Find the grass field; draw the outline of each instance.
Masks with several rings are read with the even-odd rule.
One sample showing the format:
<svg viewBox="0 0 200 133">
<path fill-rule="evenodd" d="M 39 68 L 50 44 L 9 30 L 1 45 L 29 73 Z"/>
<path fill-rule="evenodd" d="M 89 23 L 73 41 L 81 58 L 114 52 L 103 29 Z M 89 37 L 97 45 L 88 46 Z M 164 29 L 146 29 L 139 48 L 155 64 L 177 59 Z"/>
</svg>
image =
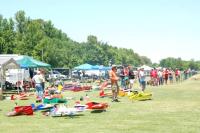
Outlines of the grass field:
<svg viewBox="0 0 200 133">
<path fill-rule="evenodd" d="M 188 80 L 184 82 L 179 84 L 161 86 L 159 87 L 148 87 L 147 90 L 153 92 L 153 100 L 147 101 L 142 101 L 132 102 L 126 97 L 119 98 L 121 102 L 117 103 L 112 103 L 110 98 L 103 98 L 101 99 L 97 97 L 98 93 L 97 91 L 87 92 L 87 93 L 92 101 L 102 102 L 108 102 L 110 106 L 106 112 L 100 113 L 92 113 L 88 111 L 81 114 L 84 114 L 73 118 L 65 117 L 57 117 L 55 118 L 44 116 L 39 112 L 35 112 L 33 116 L 26 116 L 8 117 L 4 115 L 11 110 L 15 106 L 14 101 L 5 100 L 0 102 L 0 133 L 60 133 L 58 132 L 67 133 L 134 133 L 200 133 L 200 127 L 199 125 L 200 121 L 200 80 Z M 79 99 L 81 95 L 84 96 L 86 92 L 72 93 L 74 92 L 66 92 L 66 96 L 72 96 L 76 98 L 76 100 L 69 101 L 69 105 L 73 105 L 75 101 Z M 35 101 L 29 100 L 27 101 L 18 101 L 18 105 L 26 105 Z"/>
</svg>

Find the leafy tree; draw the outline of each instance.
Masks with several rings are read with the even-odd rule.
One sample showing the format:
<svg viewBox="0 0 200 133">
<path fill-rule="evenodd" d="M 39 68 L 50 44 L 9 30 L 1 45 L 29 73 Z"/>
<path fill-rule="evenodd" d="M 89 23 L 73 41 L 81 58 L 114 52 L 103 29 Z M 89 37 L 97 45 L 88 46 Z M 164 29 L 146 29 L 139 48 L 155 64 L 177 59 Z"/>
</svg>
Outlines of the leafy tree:
<svg viewBox="0 0 200 133">
<path fill-rule="evenodd" d="M 8 21 L 7 19 L 3 19 L 2 15 L 1 17 L 0 15 L 0 53 L 6 53 L 11 54 L 13 53 L 14 43 L 15 36 L 14 29 L 14 23 L 12 19 L 10 18 Z"/>
<path fill-rule="evenodd" d="M 200 69 L 200 62 L 198 61 L 195 62 L 194 60 L 186 61 L 185 61 L 180 58 L 174 58 L 168 57 L 170 58 L 162 59 L 160 62 L 160 66 L 164 67 L 168 67 L 173 69 L 178 68 L 181 70 L 185 70 L 189 68 L 193 69 L 198 70 Z"/>
<path fill-rule="evenodd" d="M 14 19 L 6 19 L 0 16 L 0 53 L 8 54 L 12 53 L 32 56 L 35 58 L 46 62 L 50 64 L 54 67 L 65 67 L 72 68 L 78 65 L 85 63 L 89 63 L 93 65 L 99 64 L 100 65 L 109 65 L 109 60 L 116 64 L 128 64 L 137 66 L 141 64 L 151 64 L 151 60 L 146 57 L 141 57 L 131 49 L 122 48 L 114 47 L 106 43 L 98 41 L 97 37 L 93 35 L 89 35 L 87 38 L 87 42 L 79 43 L 69 38 L 66 33 L 64 33 L 60 30 L 54 27 L 51 21 L 45 21 L 41 19 L 32 19 L 26 16 L 24 11 L 18 11 L 15 15 Z"/>
<path fill-rule="evenodd" d="M 87 42 L 90 44 L 97 44 L 97 37 L 92 35 L 89 35 L 87 38 Z"/>
<path fill-rule="evenodd" d="M 188 67 L 191 69 L 198 70 L 199 68 L 199 64 L 192 59 L 189 61 Z"/>
<path fill-rule="evenodd" d="M 25 12 L 21 10 L 19 11 L 15 14 L 15 18 L 17 26 L 17 29 L 18 33 L 23 34 L 25 32 L 26 24 L 27 21 L 25 16 Z"/>
<path fill-rule="evenodd" d="M 151 65 L 153 63 L 151 61 L 148 57 L 144 56 L 139 57 L 141 58 L 142 65 L 143 64 Z"/>
</svg>

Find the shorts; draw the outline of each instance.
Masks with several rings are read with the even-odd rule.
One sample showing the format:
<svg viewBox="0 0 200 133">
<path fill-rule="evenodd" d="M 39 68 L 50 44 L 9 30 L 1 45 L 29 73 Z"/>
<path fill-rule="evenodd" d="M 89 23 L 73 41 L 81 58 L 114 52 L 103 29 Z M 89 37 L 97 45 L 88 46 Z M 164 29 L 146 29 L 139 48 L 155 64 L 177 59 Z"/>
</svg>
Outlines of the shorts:
<svg viewBox="0 0 200 133">
<path fill-rule="evenodd" d="M 115 83 L 111 85 L 111 89 L 114 91 L 115 90 L 119 90 L 119 87 L 117 83 Z"/>
<path fill-rule="evenodd" d="M 143 87 L 147 86 L 146 85 L 146 82 L 144 81 L 142 81 L 140 82 Z"/>
</svg>

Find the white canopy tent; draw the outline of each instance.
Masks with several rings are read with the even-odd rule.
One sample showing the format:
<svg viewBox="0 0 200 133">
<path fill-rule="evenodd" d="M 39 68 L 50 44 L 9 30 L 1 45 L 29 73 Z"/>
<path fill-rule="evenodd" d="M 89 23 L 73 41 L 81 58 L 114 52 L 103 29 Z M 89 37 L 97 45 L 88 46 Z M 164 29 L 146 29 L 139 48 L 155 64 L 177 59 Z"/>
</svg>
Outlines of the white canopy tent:
<svg viewBox="0 0 200 133">
<path fill-rule="evenodd" d="M 152 67 L 145 65 L 141 65 L 143 66 L 139 67 L 139 69 L 144 68 L 145 71 L 149 71 L 153 69 Z"/>
<path fill-rule="evenodd" d="M 20 67 L 17 63 L 13 58 L 5 57 L 0 57 L 0 91 L 2 94 L 3 85 L 5 85 L 6 79 L 6 71 L 12 69 L 19 69 Z M 1 94 L 0 94 L 1 96 L 3 95 Z"/>
<path fill-rule="evenodd" d="M 13 58 L 5 57 L 0 57 L 0 88 L 2 93 L 3 84 L 4 86 L 6 79 L 6 71 L 10 69 L 19 69 L 20 67 Z"/>
<path fill-rule="evenodd" d="M 11 69 L 19 69 L 20 67 L 13 58 L 0 57 L 0 81 L 3 81 L 5 78 L 5 74 L 6 70 Z"/>
</svg>

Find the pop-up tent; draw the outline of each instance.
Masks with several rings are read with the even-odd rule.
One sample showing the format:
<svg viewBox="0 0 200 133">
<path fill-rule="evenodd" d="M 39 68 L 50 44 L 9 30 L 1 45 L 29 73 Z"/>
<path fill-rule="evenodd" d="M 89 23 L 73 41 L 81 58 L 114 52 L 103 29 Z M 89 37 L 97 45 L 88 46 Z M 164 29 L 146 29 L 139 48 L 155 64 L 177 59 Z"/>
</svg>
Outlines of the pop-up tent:
<svg viewBox="0 0 200 133">
<path fill-rule="evenodd" d="M 146 65 L 142 65 L 144 66 L 139 67 L 140 70 L 142 67 L 145 71 L 149 71 L 153 69 L 153 68 Z"/>
<path fill-rule="evenodd" d="M 2 89 L 2 85 L 4 85 L 6 80 L 6 71 L 9 69 L 19 69 L 20 67 L 17 63 L 13 58 L 5 57 L 0 57 L 0 89 Z"/>
<path fill-rule="evenodd" d="M 12 54 L 0 54 L 0 58 L 13 58 L 21 68 L 37 68 L 46 67 L 50 67 L 52 66 L 48 64 L 32 58 L 32 57 L 24 55 Z"/>
<path fill-rule="evenodd" d="M 93 68 L 93 66 L 89 64 L 85 63 L 87 64 L 83 64 L 74 68 L 74 69 L 79 70 L 92 70 Z"/>
<path fill-rule="evenodd" d="M 92 67 L 94 68 L 92 69 L 97 70 L 103 70 L 101 71 L 111 70 L 111 67 L 100 65 L 96 65 Z"/>
<path fill-rule="evenodd" d="M 46 67 L 50 67 L 52 66 L 48 64 L 37 60 L 32 58 L 33 57 L 26 56 L 22 56 L 22 58 L 21 58 L 17 60 L 16 60 L 18 64 L 19 64 L 21 68 L 35 68 Z"/>
<path fill-rule="evenodd" d="M 93 67 L 92 65 L 92 70 L 99 70 L 100 68 L 100 66 L 98 65 L 94 65 Z"/>
<path fill-rule="evenodd" d="M 7 69 L 18 69 L 19 67 L 19 66 L 16 61 L 12 58 L 8 58 L 0 57 L 0 69 L 6 70 Z"/>
<path fill-rule="evenodd" d="M 81 65 L 76 67 L 73 69 L 80 70 L 110 70 L 111 68 L 112 67 L 108 67 L 100 65 L 93 65 L 95 66 L 88 64 L 83 64 Z"/>
<path fill-rule="evenodd" d="M 6 80 L 5 79 L 5 71 L 9 69 L 19 69 L 20 67 L 13 58 L 8 58 L 0 57 L 0 81 Z"/>
<path fill-rule="evenodd" d="M 103 65 L 99 66 L 99 70 L 104 70 L 102 71 L 111 70 L 111 67 L 107 66 L 101 66 Z"/>
</svg>

